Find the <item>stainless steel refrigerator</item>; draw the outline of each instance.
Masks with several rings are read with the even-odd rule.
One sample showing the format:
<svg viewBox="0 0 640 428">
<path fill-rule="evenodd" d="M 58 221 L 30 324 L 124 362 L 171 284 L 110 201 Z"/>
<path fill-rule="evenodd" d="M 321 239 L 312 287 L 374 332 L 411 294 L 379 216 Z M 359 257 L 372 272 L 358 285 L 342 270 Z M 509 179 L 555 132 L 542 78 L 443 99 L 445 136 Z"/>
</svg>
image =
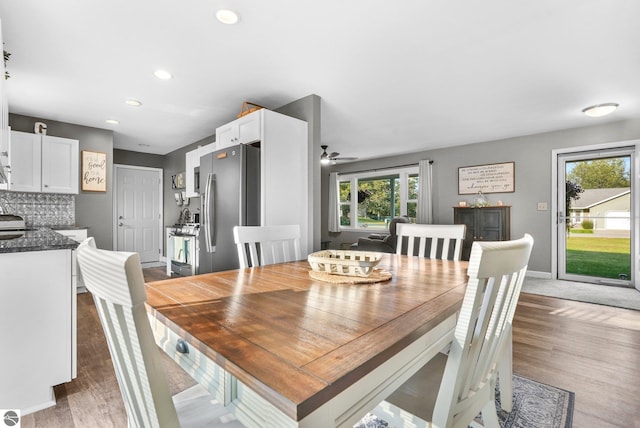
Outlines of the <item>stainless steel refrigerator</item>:
<svg viewBox="0 0 640 428">
<path fill-rule="evenodd" d="M 201 196 L 200 237 L 198 274 L 239 268 L 239 260 L 233 238 L 233 227 L 237 225 L 260 225 L 260 148 L 248 145 L 238 145 L 210 153 L 200 158 L 200 188 Z"/>
</svg>

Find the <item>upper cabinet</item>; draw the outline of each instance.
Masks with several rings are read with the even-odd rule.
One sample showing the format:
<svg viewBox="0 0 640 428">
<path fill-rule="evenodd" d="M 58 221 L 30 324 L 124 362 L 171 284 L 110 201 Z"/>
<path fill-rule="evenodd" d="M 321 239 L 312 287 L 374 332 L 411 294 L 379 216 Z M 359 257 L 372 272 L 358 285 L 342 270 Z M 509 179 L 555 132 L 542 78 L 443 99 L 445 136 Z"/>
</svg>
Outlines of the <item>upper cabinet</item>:
<svg viewBox="0 0 640 428">
<path fill-rule="evenodd" d="M 242 117 L 231 122 L 216 129 L 216 150 L 222 149 L 239 144 L 248 144 L 261 140 L 261 125 L 263 112 L 260 110 Z"/>
<path fill-rule="evenodd" d="M 78 194 L 79 176 L 79 144 L 78 140 L 69 139 L 51 136 L 12 131 L 9 149 L 9 163 L 11 172 L 9 190 L 16 191 L 54 193 Z"/>
<path fill-rule="evenodd" d="M 216 150 L 217 146 L 215 142 L 197 148 L 186 153 L 185 160 L 186 169 L 185 176 L 185 187 L 186 197 L 200 197 L 199 186 L 199 173 L 200 157 Z"/>
</svg>

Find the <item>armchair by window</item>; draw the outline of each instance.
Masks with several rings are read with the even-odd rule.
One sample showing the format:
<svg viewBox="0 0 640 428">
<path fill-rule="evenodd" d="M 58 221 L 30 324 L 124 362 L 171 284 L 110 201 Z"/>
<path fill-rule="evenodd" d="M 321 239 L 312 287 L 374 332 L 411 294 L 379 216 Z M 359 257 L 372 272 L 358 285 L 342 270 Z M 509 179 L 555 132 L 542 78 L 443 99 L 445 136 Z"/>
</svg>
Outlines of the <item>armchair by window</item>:
<svg viewBox="0 0 640 428">
<path fill-rule="evenodd" d="M 395 253 L 396 249 L 396 225 L 399 223 L 409 223 L 410 221 L 408 217 L 394 217 L 389 223 L 389 235 L 373 234 L 365 238 L 359 238 L 354 250 L 365 251 L 375 251 L 380 252 Z"/>
</svg>

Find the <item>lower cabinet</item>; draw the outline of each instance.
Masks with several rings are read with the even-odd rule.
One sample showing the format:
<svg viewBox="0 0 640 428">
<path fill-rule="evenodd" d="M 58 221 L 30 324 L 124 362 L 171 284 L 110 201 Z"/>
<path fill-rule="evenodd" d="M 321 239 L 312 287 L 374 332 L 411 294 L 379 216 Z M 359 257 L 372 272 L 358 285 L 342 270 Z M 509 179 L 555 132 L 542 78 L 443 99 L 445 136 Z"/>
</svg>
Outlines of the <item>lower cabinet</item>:
<svg viewBox="0 0 640 428">
<path fill-rule="evenodd" d="M 510 239 L 510 206 L 491 206 L 487 207 L 454 207 L 454 224 L 464 224 L 467 226 L 465 239 L 463 243 L 462 256 L 462 260 L 469 260 L 472 245 L 474 241 L 501 241 Z"/>
<path fill-rule="evenodd" d="M 0 253 L 0 271 L 2 275 L 0 290 L 0 337 L 2 341 L 0 348 L 0 405 L 7 409 L 21 409 L 23 415 L 56 405 L 52 386 L 71 381 L 76 375 L 76 295 L 71 286 L 71 249 L 8 253 Z"/>
<path fill-rule="evenodd" d="M 72 253 L 72 281 L 73 287 L 78 293 L 87 291 L 82 280 L 80 272 L 77 267 L 76 252 L 75 249 Z M 68 237 L 79 243 L 83 242 L 87 237 L 87 229 L 72 229 L 66 230 L 56 230 L 56 232 Z"/>
</svg>

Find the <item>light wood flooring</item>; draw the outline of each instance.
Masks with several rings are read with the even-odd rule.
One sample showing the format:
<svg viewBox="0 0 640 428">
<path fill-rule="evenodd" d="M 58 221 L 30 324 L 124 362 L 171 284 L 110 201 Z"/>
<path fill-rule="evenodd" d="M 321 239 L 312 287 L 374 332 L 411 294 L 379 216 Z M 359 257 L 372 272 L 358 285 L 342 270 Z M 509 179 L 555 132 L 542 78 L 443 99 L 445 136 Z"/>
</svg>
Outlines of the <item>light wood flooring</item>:
<svg viewBox="0 0 640 428">
<path fill-rule="evenodd" d="M 514 373 L 545 383 L 572 391 L 576 393 L 573 428 L 615 427 L 640 428 L 640 311 L 635 311 L 522 293 L 514 321 Z M 22 427 L 83 427 L 127 427 L 126 415 L 105 341 L 90 294 L 78 294 L 78 378 L 55 388 L 57 403 L 55 407 L 22 417 Z M 192 379 L 165 356 L 165 364 L 171 391 L 175 393 L 193 384 Z M 163 268 L 144 269 L 146 281 L 153 281 L 167 278 Z"/>
</svg>

